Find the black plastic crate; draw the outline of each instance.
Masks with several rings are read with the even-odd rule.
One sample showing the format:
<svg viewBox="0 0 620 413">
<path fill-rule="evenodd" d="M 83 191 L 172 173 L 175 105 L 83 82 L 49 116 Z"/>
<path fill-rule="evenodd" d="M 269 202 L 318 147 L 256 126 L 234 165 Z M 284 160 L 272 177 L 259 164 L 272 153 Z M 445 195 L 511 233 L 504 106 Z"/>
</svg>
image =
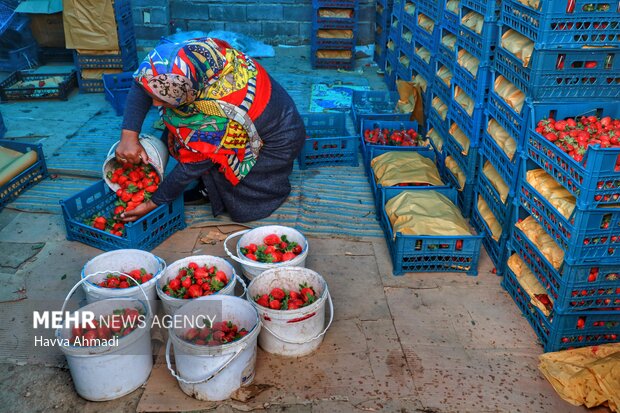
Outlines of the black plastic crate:
<svg viewBox="0 0 620 413">
<path fill-rule="evenodd" d="M 4 101 L 15 100 L 52 99 L 67 100 L 68 95 L 77 85 L 77 76 L 75 70 L 69 73 L 54 74 L 50 73 L 38 74 L 30 74 L 19 71 L 13 73 L 0 84 L 0 100 Z M 62 77 L 63 81 L 56 85 L 52 86 L 46 86 L 43 82 L 52 77 Z M 33 82 L 37 83 L 37 87 L 28 87 L 24 86 L 18 87 L 14 87 L 20 82 Z"/>
</svg>

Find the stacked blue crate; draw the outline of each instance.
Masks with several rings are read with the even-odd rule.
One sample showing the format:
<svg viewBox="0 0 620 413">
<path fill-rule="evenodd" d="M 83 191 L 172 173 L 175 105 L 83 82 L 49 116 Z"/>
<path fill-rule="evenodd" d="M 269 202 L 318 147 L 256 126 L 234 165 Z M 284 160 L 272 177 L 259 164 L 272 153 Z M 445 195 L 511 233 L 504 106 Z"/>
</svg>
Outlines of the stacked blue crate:
<svg viewBox="0 0 620 413">
<path fill-rule="evenodd" d="M 394 91 L 396 90 L 396 85 L 397 71 L 399 63 L 400 52 L 402 40 L 402 9 L 397 9 L 398 5 L 403 3 L 395 3 L 390 16 L 388 37 L 386 49 L 387 48 L 385 67 L 385 73 L 384 80 L 389 90 Z"/>
<path fill-rule="evenodd" d="M 311 64 L 313 68 L 342 69 L 352 70 L 355 65 L 355 47 L 357 39 L 359 10 L 357 0 L 313 0 L 313 13 L 311 47 Z"/>
<path fill-rule="evenodd" d="M 92 78 L 84 74 L 84 70 L 88 70 L 95 69 L 99 71 L 104 71 L 108 70 L 115 74 L 118 70 L 126 72 L 136 70 L 138 62 L 137 58 L 136 39 L 133 22 L 131 4 L 130 0 L 116 0 L 113 5 L 118 41 L 118 53 L 105 55 L 74 52 L 74 62 L 78 70 L 78 85 L 81 93 L 104 93 L 104 87 L 102 77 Z"/>
<path fill-rule="evenodd" d="M 374 59 L 375 63 L 381 68 L 384 68 L 387 54 L 387 45 L 391 12 L 392 8 L 392 2 L 378 0 L 376 1 L 375 24 Z"/>
</svg>

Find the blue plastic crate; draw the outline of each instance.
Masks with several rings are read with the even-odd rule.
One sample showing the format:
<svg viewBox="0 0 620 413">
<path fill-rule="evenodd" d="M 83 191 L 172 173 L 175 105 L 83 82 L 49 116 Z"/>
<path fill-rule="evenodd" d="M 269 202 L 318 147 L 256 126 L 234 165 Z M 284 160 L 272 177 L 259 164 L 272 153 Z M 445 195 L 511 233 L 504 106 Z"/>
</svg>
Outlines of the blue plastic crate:
<svg viewBox="0 0 620 413">
<path fill-rule="evenodd" d="M 418 4 L 418 0 L 404 0 L 402 4 L 402 11 L 400 11 L 399 17 L 401 17 L 403 23 L 407 24 L 413 28 L 417 24 Z"/>
<path fill-rule="evenodd" d="M 359 4 L 359 0 L 312 0 L 313 7 L 321 8 L 325 7 L 326 8 L 343 8 L 341 9 L 350 8 L 357 8 Z"/>
<path fill-rule="evenodd" d="M 506 267 L 506 262 L 508 250 L 507 247 L 509 237 L 506 229 L 503 230 L 499 240 L 495 240 L 492 236 L 492 233 L 486 222 L 479 213 L 477 206 L 477 196 L 474 196 L 474 204 L 471 211 L 470 223 L 478 233 L 484 235 L 482 242 L 490 258 L 493 263 L 498 276 L 504 275 Z"/>
<path fill-rule="evenodd" d="M 511 136 L 516 137 L 523 135 L 528 126 L 530 106 L 525 102 L 523 103 L 520 113 L 507 104 L 505 100 L 495 93 L 494 89 L 495 79 L 497 75 L 497 72 L 493 72 L 489 93 L 487 109 L 488 114 L 492 116 Z"/>
<path fill-rule="evenodd" d="M 444 145 L 445 154 L 453 157 L 461 169 L 466 175 L 467 177 L 472 179 L 476 176 L 479 159 L 478 158 L 478 147 L 474 144 L 470 143 L 470 146 L 467 155 L 463 155 L 463 149 L 453 136 L 448 131 Z"/>
<path fill-rule="evenodd" d="M 550 320 L 541 311 L 530 303 L 530 298 L 522 287 L 521 288 L 514 273 L 507 267 L 506 273 L 503 280 L 502 285 L 513 299 L 534 330 L 544 348 L 544 352 L 552 352 L 572 348 L 617 342 L 617 338 L 620 333 L 620 312 L 606 311 L 586 311 L 579 313 L 563 314 L 555 311 Z M 580 329 L 579 325 L 584 325 Z"/>
<path fill-rule="evenodd" d="M 402 46 L 398 53 L 397 68 L 397 74 L 399 74 L 398 78 L 406 80 L 411 82 L 412 76 L 411 78 L 412 72 L 412 55 L 411 51 Z"/>
<path fill-rule="evenodd" d="M 334 166 L 345 165 L 358 166 L 358 136 L 350 135 L 346 127 L 346 113 L 309 113 L 301 115 L 305 125 L 307 137 L 301 152 L 297 159 L 301 170 L 316 166 Z"/>
<path fill-rule="evenodd" d="M 445 150 L 443 146 L 446 139 L 445 135 L 437 128 L 435 126 L 431 120 L 429 119 L 426 127 L 427 133 L 426 135 L 430 142 L 435 152 L 437 159 L 437 163 L 440 168 L 444 168 L 445 154 Z M 440 141 L 437 142 L 430 138 L 430 133 L 432 129 L 439 137 Z"/>
<path fill-rule="evenodd" d="M 0 72 L 11 72 L 28 69 L 32 69 L 38 66 L 38 45 L 34 40 L 31 44 L 15 49 L 5 49 L 0 52 Z"/>
<path fill-rule="evenodd" d="M 501 8 L 501 0 L 460 0 L 461 7 L 466 7 L 476 12 L 484 17 L 485 21 L 498 21 Z"/>
<path fill-rule="evenodd" d="M 453 73 L 450 68 L 444 65 L 443 62 L 438 59 L 435 62 L 435 73 L 432 79 L 432 89 L 435 94 L 444 102 L 451 102 L 451 84 L 447 85 L 438 75 L 437 77 L 437 72 L 443 67 L 445 67 Z"/>
<path fill-rule="evenodd" d="M 405 121 L 409 121 L 410 114 L 404 114 L 395 112 L 396 106 L 399 99 L 399 93 L 392 91 L 353 91 L 352 98 L 352 114 L 356 131 L 359 131 L 363 120 Z"/>
<path fill-rule="evenodd" d="M 68 73 L 44 73 L 38 74 L 15 71 L 0 83 L 0 101 L 21 100 L 52 99 L 67 100 L 69 94 L 77 85 L 77 79 L 76 72 L 72 71 Z M 51 85 L 45 84 L 45 80 L 51 77 L 58 77 L 63 79 L 60 83 L 55 82 Z M 24 82 L 33 83 L 43 81 L 43 85 L 35 87 L 29 86 L 28 87 L 20 86 Z"/>
<path fill-rule="evenodd" d="M 481 105 L 475 105 L 471 117 L 459 103 L 452 99 L 450 106 L 450 112 L 448 118 L 452 126 L 455 122 L 470 140 L 472 146 L 479 146 L 482 136 L 482 132 L 484 128 L 484 107 Z M 455 87 L 453 82 L 452 93 L 454 94 Z"/>
<path fill-rule="evenodd" d="M 135 37 L 133 37 L 120 45 L 120 53 L 116 54 L 102 55 L 96 55 L 82 54 L 75 51 L 74 54 L 74 64 L 80 69 L 121 69 L 124 71 L 132 71 L 136 69 L 138 64 Z"/>
<path fill-rule="evenodd" d="M 447 10 L 446 6 L 447 4 L 447 0 L 443 4 L 441 20 L 440 22 L 441 26 L 445 27 L 449 29 L 453 32 L 456 33 L 460 24 L 460 1 L 459 4 L 459 10 L 456 14 L 451 11 Z"/>
<path fill-rule="evenodd" d="M 0 140 L 0 146 L 13 150 L 24 153 L 31 151 L 37 151 L 37 160 L 35 163 L 0 187 L 0 211 L 9 203 L 13 201 L 18 195 L 40 181 L 48 176 L 47 168 L 44 155 L 41 144 L 28 144 L 5 140 Z M 1 133 L 2 126 L 0 126 Z"/>
<path fill-rule="evenodd" d="M 482 103 L 487 101 L 489 90 L 491 86 L 491 70 L 487 67 L 479 67 L 475 76 L 457 63 L 454 68 L 453 72 L 454 76 L 454 84 L 460 87 L 477 103 Z"/>
<path fill-rule="evenodd" d="M 125 73 L 113 74 L 104 74 L 102 78 L 106 100 L 110 102 L 114 108 L 118 116 L 122 116 L 125 108 L 126 99 L 132 84 L 134 83 L 133 72 L 123 72 Z"/>
<path fill-rule="evenodd" d="M 411 26 L 409 23 L 405 22 L 400 25 L 401 32 L 400 33 L 400 40 L 399 44 L 401 49 L 407 49 L 408 52 L 411 53 L 413 52 L 413 39 L 415 36 L 415 26 Z"/>
<path fill-rule="evenodd" d="M 620 264 L 616 263 L 608 265 L 593 263 L 588 264 L 565 261 L 557 271 L 520 229 L 515 228 L 509 245 L 524 261 L 540 283 L 546 290 L 550 298 L 554 299 L 554 310 L 561 312 L 573 312 L 594 309 L 608 309 L 617 308 L 620 304 Z"/>
<path fill-rule="evenodd" d="M 335 37 L 319 37 L 319 32 L 324 29 L 320 28 L 314 32 L 311 39 L 311 49 L 328 49 L 347 50 L 352 49 L 356 46 L 357 32 L 358 32 L 357 27 L 350 29 L 326 29 L 331 36 L 336 32 L 347 32 L 342 34 L 350 35 L 353 36 L 349 38 Z"/>
<path fill-rule="evenodd" d="M 499 23 L 510 27 L 534 41 L 536 49 L 563 48 L 572 48 L 579 49 L 585 46 L 618 46 L 618 40 L 620 36 L 620 15 L 615 4 L 611 2 L 593 2 L 589 0 L 576 0 L 571 4 L 574 5 L 573 12 L 567 11 L 567 1 L 540 1 L 540 10 L 535 10 L 515 0 L 503 0 Z M 608 7 L 606 11 L 585 11 L 589 5 Z"/>
<path fill-rule="evenodd" d="M 565 102 L 528 104 L 530 121 L 525 138 L 525 148 L 527 156 L 544 169 L 577 198 L 577 205 L 583 209 L 594 208 L 598 206 L 616 204 L 620 202 L 620 168 L 616 167 L 620 162 L 620 148 L 601 148 L 597 146 L 588 146 L 582 163 L 578 162 L 534 130 L 538 121 L 551 116 L 556 119 L 594 115 L 620 118 L 620 106 L 617 102 L 602 100 L 591 100 L 585 103 L 569 103 Z"/>
<path fill-rule="evenodd" d="M 565 252 L 565 257 L 586 262 L 599 262 L 607 264 L 618 261 L 620 254 L 620 208 L 598 208 L 591 210 L 582 210 L 576 207 L 569 218 L 565 218 L 558 210 L 524 179 L 522 179 L 516 196 L 521 206 L 536 219 L 547 232 Z M 527 168 L 524 162 L 521 168 Z M 525 178 L 525 169 L 522 176 Z"/>
<path fill-rule="evenodd" d="M 384 80 L 389 91 L 396 91 L 396 81 L 398 65 L 398 60 L 396 56 L 392 53 L 388 52 L 385 63 L 384 68 Z"/>
<path fill-rule="evenodd" d="M 464 217 L 470 217 L 474 201 L 475 191 L 475 176 L 466 176 L 465 183 L 462 188 L 456 177 L 445 165 L 445 158 L 453 155 L 445 150 L 444 155 L 444 166 L 439 169 L 443 181 L 458 191 L 457 196 L 457 205 L 460 209 Z"/>
<path fill-rule="evenodd" d="M 443 13 L 443 8 L 446 1 L 424 0 L 416 0 L 417 7 L 420 12 L 426 15 L 436 22 L 439 22 L 441 18 Z"/>
<path fill-rule="evenodd" d="M 357 27 L 358 16 L 359 12 L 357 8 L 351 7 L 342 7 L 342 9 L 350 9 L 349 17 L 335 17 L 321 16 L 322 11 L 332 7 L 322 6 L 313 8 L 312 27 L 312 31 L 315 32 L 320 28 L 327 29 L 347 29 L 352 30 Z M 340 6 L 335 8 L 341 8 Z"/>
<path fill-rule="evenodd" d="M 101 180 L 84 190 L 66 200 L 60 201 L 67 231 L 67 240 L 78 241 L 105 251 L 119 249 L 140 249 L 149 251 L 157 246 L 177 231 L 185 228 L 183 197 L 180 197 L 170 204 L 161 205 L 135 222 L 125 224 L 125 235 L 121 237 L 102 231 L 90 226 L 83 222 L 97 214 L 110 215 L 118 196 Z"/>
<path fill-rule="evenodd" d="M 392 8 L 392 2 L 376 1 L 375 8 L 375 22 L 377 23 L 382 22 L 380 23 L 385 23 L 384 27 L 386 27 L 390 17 Z"/>
<path fill-rule="evenodd" d="M 485 201 L 506 233 L 508 233 L 514 221 L 513 206 L 514 208 L 514 196 L 515 192 L 514 187 L 510 182 L 505 182 L 509 187 L 509 192 L 506 201 L 503 202 L 499 193 L 489 180 L 487 176 L 483 173 L 482 169 L 486 160 L 482 156 L 479 162 L 480 162 L 480 170 L 477 176 L 476 187 L 476 191 Z"/>
<path fill-rule="evenodd" d="M 102 93 L 105 91 L 102 78 L 98 79 L 86 79 L 82 78 L 81 70 L 79 70 L 77 74 L 78 87 L 80 93 Z"/>
<path fill-rule="evenodd" d="M 456 41 L 452 49 L 448 47 L 442 43 L 442 39 L 446 36 L 451 34 L 456 36 L 456 32 L 448 29 L 444 27 L 440 27 L 439 31 L 437 51 L 436 55 L 436 60 L 440 61 L 452 70 L 457 63 L 457 56 L 456 52 L 457 48 Z"/>
<path fill-rule="evenodd" d="M 516 139 L 517 149 L 511 159 L 489 134 L 486 128 L 486 122 L 480 147 L 480 152 L 484 157 L 490 161 L 505 182 L 515 185 L 520 176 L 520 172 L 519 168 L 522 161 L 521 150 L 522 150 L 523 142 L 521 142 L 521 147 Z"/>
<path fill-rule="evenodd" d="M 350 58 L 343 58 L 339 57 L 333 58 L 319 58 L 317 55 L 318 52 L 322 50 L 328 51 L 331 50 L 343 50 L 341 49 L 334 49 L 333 47 L 321 48 L 316 49 L 311 47 L 311 64 L 312 68 L 317 69 L 338 69 L 353 70 L 355 65 L 355 50 L 346 50 L 351 52 Z"/>
<path fill-rule="evenodd" d="M 449 108 L 447 111 L 445 117 L 442 117 L 440 113 L 433 107 L 433 102 L 436 100 L 445 104 L 449 104 L 450 101 L 444 102 L 438 94 L 433 90 L 431 90 L 429 101 L 430 102 L 427 113 L 427 116 L 429 120 L 434 126 L 443 136 L 447 136 L 449 132 L 449 118 L 448 120 Z"/>
<path fill-rule="evenodd" d="M 498 41 L 498 27 L 495 21 L 485 21 L 481 33 L 479 34 L 461 24 L 458 29 L 457 46 L 463 48 L 480 60 L 480 66 L 490 66 L 493 60 L 494 54 Z M 473 10 L 461 6 L 461 19 Z"/>
<path fill-rule="evenodd" d="M 425 77 L 425 79 L 431 79 L 433 75 L 434 63 L 433 51 L 425 48 L 417 39 L 414 39 L 413 47 L 412 60 L 411 68 Z M 430 55 L 429 62 L 427 62 L 423 59 L 416 52 L 419 48 L 423 48 L 430 51 Z"/>
<path fill-rule="evenodd" d="M 1 112 L 0 115 L 0 139 L 2 139 L 6 133 L 7 129 L 5 124 Z"/>
<path fill-rule="evenodd" d="M 528 66 L 524 67 L 522 61 L 500 46 L 497 50 L 494 64 L 495 70 L 503 75 L 516 86 L 525 92 L 527 96 L 537 101 L 552 99 L 617 98 L 620 94 L 620 48 L 571 50 L 570 49 L 534 50 Z"/>
<path fill-rule="evenodd" d="M 373 60 L 379 68 L 385 68 L 385 63 L 387 56 L 387 36 L 383 37 L 376 37 L 375 40 L 373 56 Z"/>
<path fill-rule="evenodd" d="M 415 30 L 415 40 L 434 54 L 437 50 L 439 42 L 440 31 L 439 27 L 437 23 L 435 23 L 432 32 L 428 32 L 418 25 L 416 23 Z M 424 14 L 419 13 L 418 16 L 422 15 Z M 430 17 L 431 16 L 425 16 Z"/>
<path fill-rule="evenodd" d="M 385 196 L 385 187 L 377 183 L 374 171 L 370 165 L 367 170 L 369 181 L 375 200 L 376 219 L 380 221 L 382 207 Z M 419 147 L 415 148 L 403 147 L 391 147 L 388 149 L 382 149 L 386 147 L 371 147 L 369 157 L 371 160 L 376 157 L 386 152 L 405 151 L 415 151 L 421 155 L 435 161 L 435 151 L 431 148 L 423 148 Z M 417 190 L 421 188 L 429 189 L 430 188 L 441 188 L 450 189 L 449 185 L 437 186 L 419 186 L 405 185 L 408 183 L 403 181 L 403 185 L 397 185 L 398 189 L 407 190 Z"/>
<path fill-rule="evenodd" d="M 383 228 L 393 265 L 393 275 L 400 275 L 407 272 L 463 272 L 469 275 L 477 275 L 480 250 L 483 235 L 457 236 L 426 236 L 404 235 L 400 233 L 394 234 L 388 217 L 384 209 L 385 202 L 401 193 L 403 189 L 389 188 L 384 188 L 384 201 L 381 209 L 382 216 L 380 221 Z M 452 189 L 439 189 L 438 192 L 446 196 L 456 204 L 456 191 Z"/>
<path fill-rule="evenodd" d="M 377 128 L 381 130 L 386 129 L 390 131 L 397 130 L 406 130 L 413 129 L 417 132 L 419 132 L 419 124 L 415 121 L 411 121 L 407 118 L 406 120 L 393 120 L 371 119 L 366 118 L 361 121 L 360 137 L 362 153 L 365 167 L 368 173 L 370 162 L 372 158 L 371 149 L 374 149 L 376 154 L 378 150 L 388 151 L 399 147 L 387 145 L 376 145 L 366 142 L 365 137 L 366 131 L 371 131 Z M 428 150 L 428 147 L 407 147 L 413 150 Z"/>
</svg>

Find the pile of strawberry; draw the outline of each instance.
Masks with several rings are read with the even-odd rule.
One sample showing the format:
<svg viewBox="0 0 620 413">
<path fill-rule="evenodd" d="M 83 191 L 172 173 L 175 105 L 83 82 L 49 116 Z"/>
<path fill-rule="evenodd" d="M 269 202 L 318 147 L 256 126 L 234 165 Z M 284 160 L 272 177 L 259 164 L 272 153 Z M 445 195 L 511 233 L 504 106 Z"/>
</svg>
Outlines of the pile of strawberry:
<svg viewBox="0 0 620 413">
<path fill-rule="evenodd" d="M 256 303 L 264 307 L 276 310 L 292 310 L 307 306 L 315 302 L 316 300 L 316 294 L 313 288 L 305 283 L 299 285 L 300 291 L 289 291 L 279 288 L 273 288 L 269 294 L 258 295 L 253 299 Z"/>
<path fill-rule="evenodd" d="M 141 309 L 131 308 L 115 309 L 111 315 L 99 317 L 99 319 L 86 324 L 87 325 L 73 327 L 71 341 L 76 345 L 81 345 L 88 346 L 97 344 L 96 340 L 108 340 L 117 337 L 125 337 L 137 328 L 144 314 Z"/>
<path fill-rule="evenodd" d="M 613 119 L 609 116 L 601 118 L 594 116 L 583 116 L 579 118 L 568 118 L 564 120 L 544 119 L 538 122 L 535 130 L 551 142 L 578 162 L 582 162 L 585 153 L 588 146 L 600 145 L 601 148 L 620 148 L 620 119 Z M 616 164 L 616 170 L 620 169 L 620 159 Z"/>
<path fill-rule="evenodd" d="M 182 339 L 192 344 L 212 346 L 219 345 L 236 341 L 247 335 L 248 332 L 245 328 L 239 329 L 238 326 L 231 321 L 214 322 L 211 327 L 198 328 L 198 327 L 191 328 L 183 335 Z"/>
<path fill-rule="evenodd" d="M 188 266 L 180 269 L 176 277 L 170 280 L 163 288 L 164 293 L 174 298 L 183 299 L 191 299 L 211 295 L 221 290 L 228 282 L 228 275 L 223 271 L 218 271 L 216 266 L 207 267 L 207 265 L 200 266 L 194 262 L 190 262 Z"/>
<path fill-rule="evenodd" d="M 376 145 L 397 146 L 419 146 L 423 145 L 423 140 L 414 129 L 392 129 L 394 130 L 376 128 L 374 129 L 370 129 L 364 130 L 364 141 L 367 143 Z"/>
<path fill-rule="evenodd" d="M 263 240 L 263 244 L 259 245 L 252 243 L 245 246 L 240 249 L 242 253 L 247 258 L 253 261 L 257 261 L 263 263 L 275 263 L 289 261 L 293 259 L 302 252 L 302 248 L 298 243 L 288 240 L 286 235 L 279 236 L 275 234 L 269 234 Z"/>
<path fill-rule="evenodd" d="M 152 195 L 158 188 L 160 181 L 159 177 L 154 169 L 151 165 L 125 163 L 119 165 L 112 171 L 108 171 L 107 177 L 111 182 L 119 185 L 121 187 L 115 192 L 118 198 L 111 216 L 96 215 L 85 221 L 89 225 L 103 231 L 109 232 L 114 235 L 120 236 L 124 236 L 124 224 L 120 219 L 121 214 L 132 210 L 142 203 L 150 199 Z"/>
<path fill-rule="evenodd" d="M 98 286 L 106 288 L 115 288 L 120 289 L 132 287 L 136 286 L 136 284 L 143 284 L 147 282 L 153 278 L 152 274 L 147 272 L 144 268 L 141 268 L 130 271 L 128 274 L 136 282 L 129 281 L 127 275 L 123 275 L 107 274 L 106 279 L 98 283 Z"/>
</svg>

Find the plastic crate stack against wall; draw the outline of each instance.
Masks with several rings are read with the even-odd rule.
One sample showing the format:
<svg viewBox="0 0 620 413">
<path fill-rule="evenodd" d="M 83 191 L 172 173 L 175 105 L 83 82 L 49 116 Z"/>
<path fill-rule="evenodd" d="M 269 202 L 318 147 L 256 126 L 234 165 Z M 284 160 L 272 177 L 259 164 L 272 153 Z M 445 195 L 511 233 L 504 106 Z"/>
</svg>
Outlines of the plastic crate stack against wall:
<svg viewBox="0 0 620 413">
<path fill-rule="evenodd" d="M 3 47 L 0 50 L 0 71 L 12 72 L 14 71 L 32 69 L 38 65 L 39 59 L 39 50 L 38 45 L 32 34 L 30 27 L 30 18 L 26 15 L 14 11 L 15 5 L 5 2 L 0 2 L 0 43 Z"/>
<path fill-rule="evenodd" d="M 387 36 L 386 55 L 384 66 L 384 80 L 389 91 L 396 91 L 396 78 L 399 61 L 398 62 L 401 44 L 402 20 L 403 4 L 404 0 L 394 0 L 389 18 L 389 28 Z"/>
<path fill-rule="evenodd" d="M 517 254 L 538 283 L 537 288 L 548 296 L 553 305 L 542 306 L 523 286 L 514 270 L 507 268 L 503 284 L 532 326 L 547 351 L 617 342 L 620 330 L 620 148 L 588 147 L 582 157 L 566 153 L 545 128 L 536 130 L 539 121 L 550 118 L 560 121 L 570 117 L 580 122 L 583 116 L 620 118 L 620 15 L 615 4 L 595 3 L 580 0 L 568 2 L 549 1 L 541 3 L 505 1 L 502 6 L 498 44 L 493 75 L 497 82 L 509 82 L 526 96 L 522 114 L 498 109 L 490 101 L 489 116 L 493 116 L 495 110 L 505 123 L 505 129 L 515 136 L 521 160 L 505 169 L 516 177 L 514 221 L 528 219 L 538 223 L 538 237 L 513 227 L 509 254 Z M 540 233 L 549 237 L 545 247 L 540 248 Z M 549 247 L 551 242 L 558 254 L 553 256 Z"/>
<path fill-rule="evenodd" d="M 352 70 L 355 65 L 355 50 L 358 28 L 358 0 L 313 0 L 313 13 L 311 47 L 311 63 L 313 68 L 342 69 Z"/>
<path fill-rule="evenodd" d="M 374 61 L 380 68 L 384 69 L 387 52 L 387 44 L 391 19 L 391 13 L 393 6 L 393 0 L 377 0 L 375 6 L 376 6 L 375 19 L 375 31 L 374 54 Z"/>
<path fill-rule="evenodd" d="M 112 54 L 104 54 L 94 51 L 91 55 L 88 51 L 74 52 L 74 60 L 78 70 L 78 82 L 80 93 L 104 93 L 104 84 L 102 78 L 103 74 L 119 73 L 132 71 L 136 69 L 138 62 L 137 58 L 136 41 L 134 30 L 130 0 L 115 0 L 113 5 L 117 28 L 118 42 L 119 40 L 118 53 Z"/>
</svg>

